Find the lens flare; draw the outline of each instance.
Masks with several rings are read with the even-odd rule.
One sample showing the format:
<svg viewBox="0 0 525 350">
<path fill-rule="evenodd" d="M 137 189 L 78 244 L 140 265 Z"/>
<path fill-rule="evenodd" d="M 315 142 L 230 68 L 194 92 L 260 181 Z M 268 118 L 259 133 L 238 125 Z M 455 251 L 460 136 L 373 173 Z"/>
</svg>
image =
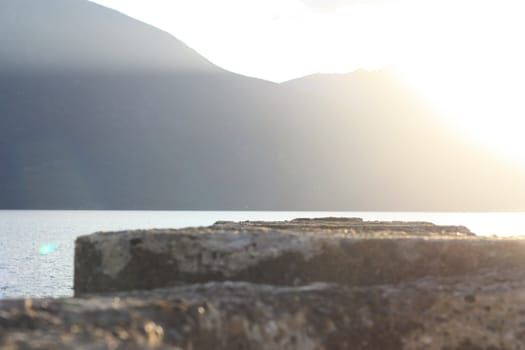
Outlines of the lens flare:
<svg viewBox="0 0 525 350">
<path fill-rule="evenodd" d="M 53 253 L 57 250 L 58 246 L 56 243 L 48 243 L 44 244 L 40 247 L 39 252 L 42 255 L 48 255 Z"/>
</svg>

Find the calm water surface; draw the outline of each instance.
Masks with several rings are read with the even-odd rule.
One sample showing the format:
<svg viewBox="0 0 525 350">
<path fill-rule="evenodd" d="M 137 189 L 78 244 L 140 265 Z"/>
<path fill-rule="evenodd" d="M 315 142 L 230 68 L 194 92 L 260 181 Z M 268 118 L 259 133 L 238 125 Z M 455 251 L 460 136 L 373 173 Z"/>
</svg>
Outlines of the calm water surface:
<svg viewBox="0 0 525 350">
<path fill-rule="evenodd" d="M 0 211 L 0 298 L 15 297 L 72 296 L 74 241 L 77 236 L 100 231 L 155 228 L 176 228 L 209 225 L 219 220 L 241 221 L 246 220 L 287 220 L 299 217 L 322 217 L 326 216 L 359 217 L 369 220 L 429 221 L 438 224 L 465 225 L 478 235 L 525 235 L 525 213 L 414 213 L 400 212 L 396 213 L 376 212 L 283 212 L 191 211 Z M 44 256 L 39 251 L 44 244 L 54 244 L 58 249 Z"/>
</svg>

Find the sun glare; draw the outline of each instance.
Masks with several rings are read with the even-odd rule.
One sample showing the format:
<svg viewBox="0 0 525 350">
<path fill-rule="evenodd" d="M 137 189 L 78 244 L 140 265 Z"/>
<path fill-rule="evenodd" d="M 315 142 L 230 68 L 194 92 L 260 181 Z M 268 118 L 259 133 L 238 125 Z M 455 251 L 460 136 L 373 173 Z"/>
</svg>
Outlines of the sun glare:
<svg viewBox="0 0 525 350">
<path fill-rule="evenodd" d="M 525 104 L 523 98 L 525 71 L 523 65 L 525 54 L 519 43 L 521 35 L 525 30 L 521 17 L 521 8 L 511 7 L 508 2 L 494 3 L 483 2 L 475 3 L 462 2 L 463 6 L 441 6 L 430 9 L 432 16 L 423 16 L 425 23 L 420 23 L 419 31 L 410 33 L 413 43 L 420 43 L 412 48 L 401 68 L 408 82 L 430 101 L 444 120 L 459 131 L 466 137 L 502 157 L 525 168 L 525 138 L 523 134 L 525 127 Z"/>
<path fill-rule="evenodd" d="M 483 71 L 469 72 L 455 66 L 423 66 L 419 67 L 411 66 L 405 69 L 407 80 L 434 106 L 437 113 L 449 124 L 471 140 L 488 149 L 498 153 L 509 160 L 517 161 L 525 168 L 525 138 L 523 134 L 525 127 L 525 110 L 523 102 L 517 94 L 524 89 L 522 84 L 512 72 L 500 72 L 496 66 L 489 71 L 486 67 Z"/>
</svg>

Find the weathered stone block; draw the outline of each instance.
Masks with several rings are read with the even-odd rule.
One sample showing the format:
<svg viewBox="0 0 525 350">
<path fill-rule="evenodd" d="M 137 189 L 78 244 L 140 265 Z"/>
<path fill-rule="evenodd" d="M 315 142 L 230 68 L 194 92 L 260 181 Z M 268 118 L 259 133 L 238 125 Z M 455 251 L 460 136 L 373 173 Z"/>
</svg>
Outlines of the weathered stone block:
<svg viewBox="0 0 525 350">
<path fill-rule="evenodd" d="M 101 233 L 80 237 L 76 241 L 74 286 L 76 295 L 91 293 L 157 288 L 192 283 L 229 280 L 268 284 L 297 286 L 317 282 L 337 283 L 344 285 L 365 285 L 397 283 L 427 276 L 453 276 L 469 274 L 484 270 L 501 271 L 522 267 L 525 263 L 525 239 L 492 239 L 476 237 L 464 227 L 450 226 L 438 226 L 427 223 L 381 222 L 365 222 L 359 219 L 326 218 L 322 219 L 300 219 L 287 222 L 251 222 L 239 223 L 221 222 L 209 227 L 175 230 L 147 230 Z"/>
</svg>

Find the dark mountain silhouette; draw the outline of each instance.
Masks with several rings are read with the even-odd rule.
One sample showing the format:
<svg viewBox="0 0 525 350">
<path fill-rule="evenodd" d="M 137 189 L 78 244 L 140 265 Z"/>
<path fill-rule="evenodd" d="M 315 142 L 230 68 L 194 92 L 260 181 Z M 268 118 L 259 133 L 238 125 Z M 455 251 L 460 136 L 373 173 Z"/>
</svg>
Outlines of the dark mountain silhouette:
<svg viewBox="0 0 525 350">
<path fill-rule="evenodd" d="M 463 142 L 460 136 L 446 129 L 414 93 L 400 85 L 388 70 L 372 72 L 359 71 L 346 75 L 315 75 L 280 85 L 223 71 L 168 34 L 106 8 L 82 0 L 3 0 L 0 8 L 0 208 L 22 209 L 236 209 L 311 210 L 519 210 L 525 208 L 525 177 L 515 169 Z"/>
</svg>

